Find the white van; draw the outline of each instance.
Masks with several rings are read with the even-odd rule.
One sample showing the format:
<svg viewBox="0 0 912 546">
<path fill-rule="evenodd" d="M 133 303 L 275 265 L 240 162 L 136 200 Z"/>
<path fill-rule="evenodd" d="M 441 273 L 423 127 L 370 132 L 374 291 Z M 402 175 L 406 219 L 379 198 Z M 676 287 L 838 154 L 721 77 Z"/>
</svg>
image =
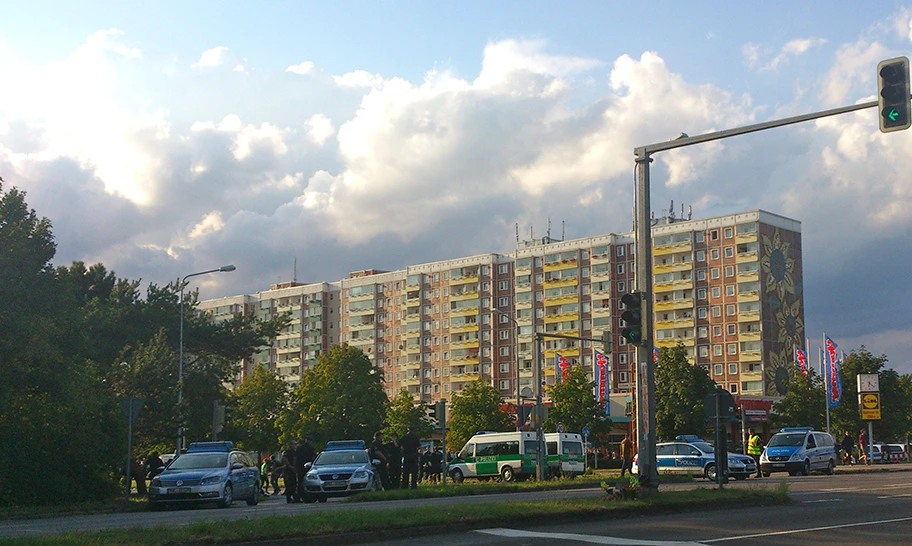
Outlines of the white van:
<svg viewBox="0 0 912 546">
<path fill-rule="evenodd" d="M 462 449 L 448 466 L 448 473 L 456 484 L 467 478 L 479 478 L 500 477 L 505 483 L 517 479 L 524 479 L 535 474 L 536 432 L 480 432 L 471 437 Z"/>
<path fill-rule="evenodd" d="M 583 474 L 585 470 L 585 463 L 582 438 L 580 434 L 566 433 L 545 433 L 545 439 L 547 450 L 547 460 L 549 474 L 553 476 L 573 477 Z"/>
<path fill-rule="evenodd" d="M 812 427 L 786 427 L 772 437 L 763 451 L 760 460 L 761 473 L 765 478 L 773 472 L 781 472 L 786 471 L 793 476 L 798 474 L 807 475 L 814 470 L 821 470 L 830 475 L 834 474 L 836 462 L 836 451 L 835 442 L 832 436 L 824 432 L 814 431 Z"/>
</svg>

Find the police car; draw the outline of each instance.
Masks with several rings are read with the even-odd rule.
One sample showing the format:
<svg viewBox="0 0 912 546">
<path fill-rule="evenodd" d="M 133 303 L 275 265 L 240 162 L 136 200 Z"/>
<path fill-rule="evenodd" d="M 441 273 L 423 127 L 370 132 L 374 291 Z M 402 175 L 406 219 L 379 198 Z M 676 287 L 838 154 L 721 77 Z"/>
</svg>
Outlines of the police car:
<svg viewBox="0 0 912 546">
<path fill-rule="evenodd" d="M 377 467 L 379 460 L 371 460 L 363 440 L 328 441 L 325 449 L 312 462 L 305 465 L 307 471 L 304 481 L 305 491 L 303 501 L 308 502 L 326 502 L 329 497 L 347 496 L 363 491 L 378 491 L 383 489 Z"/>
<path fill-rule="evenodd" d="M 656 447 L 656 459 L 657 471 L 661 473 L 689 474 L 694 475 L 700 474 L 710 481 L 715 481 L 717 474 L 715 460 L 714 447 L 698 437 L 691 435 L 680 435 L 672 442 L 658 443 Z M 738 479 L 745 479 L 757 473 L 756 463 L 752 457 L 733 453 L 728 453 L 729 476 Z M 636 455 L 633 460 L 632 473 L 639 474 Z"/>
<path fill-rule="evenodd" d="M 786 471 L 792 476 L 799 474 L 807 476 L 811 471 L 821 470 L 830 475 L 834 474 L 836 462 L 836 442 L 830 434 L 820 431 L 816 431 L 811 427 L 785 427 L 778 433 L 772 436 L 762 454 L 760 460 L 761 471 L 764 476 L 768 476 L 774 472 L 782 472 Z"/>
<path fill-rule="evenodd" d="M 221 508 L 230 507 L 235 499 L 245 499 L 248 505 L 256 505 L 259 500 L 259 470 L 248 453 L 235 449 L 231 441 L 191 443 L 186 452 L 175 459 L 159 474 L 152 480 L 148 495 L 148 502 L 154 510 L 166 504 L 214 502 Z"/>
</svg>

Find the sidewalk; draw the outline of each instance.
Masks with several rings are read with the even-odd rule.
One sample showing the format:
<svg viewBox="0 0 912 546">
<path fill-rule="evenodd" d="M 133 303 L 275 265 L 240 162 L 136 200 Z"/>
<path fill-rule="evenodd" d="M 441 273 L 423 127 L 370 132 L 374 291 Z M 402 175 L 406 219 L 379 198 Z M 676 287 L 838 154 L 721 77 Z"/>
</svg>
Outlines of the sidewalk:
<svg viewBox="0 0 912 546">
<path fill-rule="evenodd" d="M 836 466 L 835 470 L 837 474 L 848 474 L 878 472 L 899 472 L 912 471 L 912 462 L 904 462 L 900 463 L 878 463 L 867 465 L 863 464 L 847 465 L 840 465 Z"/>
</svg>

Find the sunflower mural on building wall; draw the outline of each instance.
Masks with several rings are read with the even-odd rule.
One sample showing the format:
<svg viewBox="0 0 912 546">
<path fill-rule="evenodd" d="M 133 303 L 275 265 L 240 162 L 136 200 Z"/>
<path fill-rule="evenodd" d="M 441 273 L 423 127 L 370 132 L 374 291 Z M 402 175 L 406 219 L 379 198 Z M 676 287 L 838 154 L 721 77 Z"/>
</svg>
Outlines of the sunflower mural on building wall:
<svg viewBox="0 0 912 546">
<path fill-rule="evenodd" d="M 792 366 L 794 346 L 803 346 L 804 330 L 802 302 L 802 281 L 796 267 L 795 251 L 791 242 L 786 241 L 779 229 L 775 229 L 772 236 L 761 235 L 762 245 L 762 254 L 760 265 L 763 272 L 764 303 L 769 306 L 774 322 L 777 334 L 766 338 L 770 345 L 764 372 L 765 395 L 780 396 L 787 394 L 787 386 L 794 366 Z"/>
</svg>

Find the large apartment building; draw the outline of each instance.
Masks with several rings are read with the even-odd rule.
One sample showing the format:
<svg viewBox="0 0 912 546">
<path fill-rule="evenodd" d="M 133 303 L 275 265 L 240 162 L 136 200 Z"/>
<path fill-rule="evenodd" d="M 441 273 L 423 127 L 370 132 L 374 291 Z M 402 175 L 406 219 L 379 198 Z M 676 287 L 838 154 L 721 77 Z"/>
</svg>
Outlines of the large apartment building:
<svg viewBox="0 0 912 546">
<path fill-rule="evenodd" d="M 360 271 L 338 282 L 273 289 L 249 297 L 262 318 L 283 310 L 299 312 L 298 321 L 252 362 L 267 364 L 293 384 L 323 350 L 338 342 L 361 348 L 383 374 L 388 397 L 404 389 L 423 402 L 445 398 L 472 380 L 488 380 L 510 402 L 534 383 L 534 332 L 598 339 L 607 330 L 615 341 L 609 358 L 611 391 L 630 392 L 634 386 L 634 349 L 617 336 L 623 326 L 621 297 L 636 288 L 634 234 L 625 232 L 564 241 L 547 238 L 518 242 L 518 250 L 509 254 L 487 254 L 416 265 L 392 272 Z M 804 339 L 800 222 L 760 210 L 699 220 L 667 218 L 657 220 L 652 228 L 655 346 L 661 349 L 682 342 L 692 363 L 706 368 L 716 382 L 733 393 L 751 396 L 777 396 L 790 372 L 793 348 Z M 559 356 L 592 372 L 594 349 L 601 349 L 601 343 L 545 337 L 543 379 L 548 386 L 555 382 L 555 359 Z M 202 308 L 218 309 L 225 298 L 203 303 Z"/>
</svg>

